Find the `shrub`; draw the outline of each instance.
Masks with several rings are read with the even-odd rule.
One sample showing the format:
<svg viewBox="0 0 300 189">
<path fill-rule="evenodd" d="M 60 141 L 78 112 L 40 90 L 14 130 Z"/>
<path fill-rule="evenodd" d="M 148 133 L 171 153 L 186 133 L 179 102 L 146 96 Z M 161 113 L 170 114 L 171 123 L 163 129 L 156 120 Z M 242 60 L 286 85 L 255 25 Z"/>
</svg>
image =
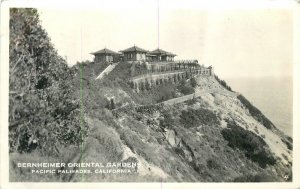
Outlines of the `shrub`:
<svg viewBox="0 0 300 189">
<path fill-rule="evenodd" d="M 187 105 L 192 105 L 196 103 L 197 102 L 197 98 L 193 98 L 188 100 L 185 102 Z"/>
<path fill-rule="evenodd" d="M 180 81 L 180 85 L 184 86 L 187 85 L 186 79 L 183 79 Z"/>
<path fill-rule="evenodd" d="M 168 113 L 169 112 L 164 112 L 163 115 L 164 119 L 160 120 L 160 126 L 164 128 L 172 128 L 174 126 L 175 122 L 173 117 L 172 114 Z"/>
<path fill-rule="evenodd" d="M 156 100 L 156 102 L 161 102 L 167 100 L 168 100 L 175 97 L 176 94 L 175 87 L 173 84 L 169 83 L 162 85 L 151 88 L 151 89 L 154 94 L 153 93 L 153 98 L 157 99 Z"/>
<path fill-rule="evenodd" d="M 189 108 L 191 109 L 181 111 L 180 120 L 180 121 L 184 126 L 188 128 L 192 127 L 196 127 L 200 125 L 200 124 L 209 125 L 215 125 L 219 124 L 219 121 L 216 115 L 211 110 L 205 109 L 199 108 L 201 109 L 193 109 Z"/>
<path fill-rule="evenodd" d="M 156 85 L 159 85 L 159 83 L 160 85 L 159 80 L 157 80 L 155 81 Z"/>
<path fill-rule="evenodd" d="M 252 132 L 244 129 L 243 128 L 236 125 L 235 122 L 228 121 L 228 129 L 222 129 L 221 133 L 225 140 L 227 140 L 230 147 L 234 149 L 236 148 L 242 150 L 247 158 L 248 158 L 254 162 L 258 163 L 260 167 L 264 168 L 268 165 L 274 165 L 276 161 L 276 160 L 269 152 L 265 150 L 265 146 L 267 145 L 264 140 Z"/>
<path fill-rule="evenodd" d="M 188 79 L 191 77 L 191 73 L 190 72 L 186 72 L 185 78 Z"/>
<path fill-rule="evenodd" d="M 258 121 L 262 123 L 266 128 L 271 129 L 274 127 L 274 124 L 266 117 L 261 113 L 261 111 L 254 106 L 243 96 L 242 95 L 238 95 L 237 97 L 240 101 L 249 111 L 249 112 L 251 115 L 253 117 Z"/>
<path fill-rule="evenodd" d="M 135 89 L 135 86 L 133 81 L 130 81 L 129 84 L 132 89 Z"/>
<path fill-rule="evenodd" d="M 214 159 L 211 159 L 207 160 L 207 167 L 210 169 L 219 169 L 221 167 L 219 163 L 216 163 L 218 162 Z"/>
<path fill-rule="evenodd" d="M 259 173 L 261 174 L 251 175 L 245 175 L 238 177 L 233 180 L 235 182 L 274 182 L 278 181 L 278 177 L 277 179 L 276 176 L 267 174 L 265 173 Z"/>
<path fill-rule="evenodd" d="M 143 91 L 146 89 L 145 86 L 144 82 L 141 82 L 140 85 L 140 90 Z"/>
<path fill-rule="evenodd" d="M 220 78 L 216 75 L 215 74 L 215 78 L 219 83 L 220 84 L 225 88 L 230 91 L 232 91 L 231 87 L 223 80 L 219 79 Z"/>
<path fill-rule="evenodd" d="M 194 88 L 186 85 L 180 85 L 179 84 L 178 89 L 182 94 L 186 95 L 191 94 L 195 92 Z"/>
<path fill-rule="evenodd" d="M 139 64 L 141 63 L 132 63 L 130 67 L 130 74 L 131 76 L 135 76 L 144 74 L 148 73 L 147 67 L 145 63 Z"/>
<path fill-rule="evenodd" d="M 149 81 L 145 81 L 145 88 L 146 90 L 150 90 L 151 88 Z"/>
<path fill-rule="evenodd" d="M 174 83 L 177 83 L 178 79 L 176 75 L 172 76 L 174 77 Z"/>
<path fill-rule="evenodd" d="M 285 143 L 287 147 L 289 150 L 293 150 L 293 146 L 292 143 L 289 142 L 289 141 L 282 139 L 281 139 L 283 143 Z"/>
<path fill-rule="evenodd" d="M 195 78 L 193 76 L 190 81 L 191 82 L 191 86 L 194 88 L 197 86 L 197 82 Z"/>
</svg>

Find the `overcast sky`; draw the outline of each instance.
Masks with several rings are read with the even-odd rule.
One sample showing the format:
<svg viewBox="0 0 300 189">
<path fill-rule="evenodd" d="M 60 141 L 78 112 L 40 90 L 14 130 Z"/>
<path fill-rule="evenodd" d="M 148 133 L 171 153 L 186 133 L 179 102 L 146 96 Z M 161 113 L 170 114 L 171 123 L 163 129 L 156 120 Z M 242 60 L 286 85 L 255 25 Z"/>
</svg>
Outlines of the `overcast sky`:
<svg viewBox="0 0 300 189">
<path fill-rule="evenodd" d="M 201 64 L 214 66 L 216 73 L 222 77 L 230 77 L 234 76 L 243 77 L 288 76 L 292 75 L 293 47 L 293 15 L 289 10 L 278 7 L 270 9 L 268 4 L 264 6 L 252 7 L 248 4 L 242 4 L 233 8 L 229 6 L 218 7 L 199 3 L 193 0 L 160 0 L 159 7 L 159 47 L 178 55 L 175 59 L 198 59 Z M 114 0 L 107 4 L 97 4 L 92 7 L 60 8 L 39 8 L 40 16 L 43 26 L 47 31 L 60 55 L 67 58 L 70 65 L 82 60 L 92 60 L 93 56 L 89 54 L 105 47 L 117 51 L 136 45 L 147 50 L 153 50 L 158 47 L 158 33 L 157 0 L 132 0 L 120 1 Z"/>
</svg>

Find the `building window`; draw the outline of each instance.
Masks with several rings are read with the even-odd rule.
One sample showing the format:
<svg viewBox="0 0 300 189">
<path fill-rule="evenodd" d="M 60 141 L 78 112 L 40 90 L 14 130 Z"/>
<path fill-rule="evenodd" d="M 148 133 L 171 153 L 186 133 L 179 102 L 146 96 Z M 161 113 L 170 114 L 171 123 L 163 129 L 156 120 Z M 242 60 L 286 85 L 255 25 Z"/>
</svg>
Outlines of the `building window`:
<svg viewBox="0 0 300 189">
<path fill-rule="evenodd" d="M 133 56 L 132 53 L 128 53 L 130 54 L 127 54 L 128 59 L 132 59 Z"/>
<path fill-rule="evenodd" d="M 132 53 L 128 53 L 127 55 L 128 59 L 132 59 L 133 58 L 133 54 Z"/>
</svg>

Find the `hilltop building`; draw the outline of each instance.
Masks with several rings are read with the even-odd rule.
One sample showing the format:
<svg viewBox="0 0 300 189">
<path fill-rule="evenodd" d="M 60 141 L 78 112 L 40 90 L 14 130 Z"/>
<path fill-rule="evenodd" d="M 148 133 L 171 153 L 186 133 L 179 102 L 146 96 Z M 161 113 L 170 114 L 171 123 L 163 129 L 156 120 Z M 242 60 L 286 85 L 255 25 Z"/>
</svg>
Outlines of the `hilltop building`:
<svg viewBox="0 0 300 189">
<path fill-rule="evenodd" d="M 174 58 L 176 55 L 172 53 L 165 51 L 161 49 L 158 48 L 148 53 L 151 55 L 153 55 L 152 58 L 153 61 L 169 61 L 173 62 L 174 60 Z"/>
<path fill-rule="evenodd" d="M 164 83 L 171 82 L 175 83 L 183 79 L 188 79 L 192 77 L 202 75 L 200 76 L 214 77 L 214 71 L 212 66 L 206 67 L 204 65 L 200 65 L 197 60 L 174 60 L 175 54 L 158 48 L 152 51 L 148 51 L 144 49 L 134 45 L 134 46 L 121 51 L 118 53 L 111 50 L 105 48 L 96 52 L 91 54 L 95 55 L 94 62 L 97 63 L 102 63 L 109 62 L 110 64 L 100 73 L 96 79 L 102 78 L 103 77 L 114 69 L 117 65 L 123 61 L 134 64 L 131 64 L 130 72 L 131 76 L 130 81 L 130 86 L 138 92 L 152 86 L 159 85 Z M 140 64 L 144 64 L 141 68 Z"/>
<path fill-rule="evenodd" d="M 119 60 L 120 53 L 118 53 L 106 48 L 102 49 L 96 52 L 92 53 L 95 57 L 94 58 L 94 62 L 115 62 Z"/>
<path fill-rule="evenodd" d="M 135 45 L 134 46 L 121 51 L 118 53 L 111 50 L 105 48 L 96 52 L 92 53 L 95 57 L 94 58 L 94 62 L 99 62 L 97 63 L 104 62 L 117 62 L 121 60 L 129 62 L 159 62 L 174 62 L 174 58 L 176 54 L 169 52 L 166 51 L 158 48 L 152 51 L 148 51 Z"/>
<path fill-rule="evenodd" d="M 124 61 L 145 61 L 146 59 L 146 55 L 148 51 L 134 45 L 134 46 L 129 48 L 122 51 L 121 52 L 123 53 L 124 57 Z"/>
</svg>

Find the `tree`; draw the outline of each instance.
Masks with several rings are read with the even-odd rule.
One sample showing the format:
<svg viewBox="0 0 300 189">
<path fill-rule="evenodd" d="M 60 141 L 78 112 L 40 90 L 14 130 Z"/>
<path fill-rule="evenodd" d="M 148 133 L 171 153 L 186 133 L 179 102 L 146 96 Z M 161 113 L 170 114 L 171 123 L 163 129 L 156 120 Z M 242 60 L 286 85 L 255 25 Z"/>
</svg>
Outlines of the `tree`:
<svg viewBox="0 0 300 189">
<path fill-rule="evenodd" d="M 151 88 L 150 84 L 148 80 L 146 80 L 145 83 L 145 88 L 146 90 L 150 90 Z"/>
<path fill-rule="evenodd" d="M 160 84 L 158 79 L 155 81 L 157 86 L 158 85 Z"/>
<path fill-rule="evenodd" d="M 219 83 L 220 84 L 225 88 L 230 91 L 232 91 L 231 87 L 228 85 L 227 84 L 224 80 L 218 79 L 220 78 L 216 75 L 214 76 L 215 78 Z"/>
<path fill-rule="evenodd" d="M 112 97 L 110 100 L 110 108 L 111 110 L 115 109 L 115 105 L 114 100 Z"/>
<path fill-rule="evenodd" d="M 129 83 L 131 88 L 134 89 L 135 86 L 133 81 L 130 81 Z"/>
<path fill-rule="evenodd" d="M 185 86 L 187 82 L 186 79 L 182 79 L 180 83 L 180 85 L 184 86 L 184 84 Z"/>
<path fill-rule="evenodd" d="M 178 76 L 174 75 L 174 83 L 177 83 L 177 77 Z"/>
<path fill-rule="evenodd" d="M 190 81 L 191 82 L 191 86 L 194 88 L 197 86 L 197 82 L 195 78 L 193 76 Z"/>
<path fill-rule="evenodd" d="M 179 82 L 181 79 L 181 78 L 180 74 L 177 74 L 177 78 Z"/>
<path fill-rule="evenodd" d="M 188 71 L 186 71 L 185 78 L 188 79 L 189 79 L 189 75 Z"/>
<path fill-rule="evenodd" d="M 143 91 L 145 90 L 145 86 L 144 82 L 141 82 L 140 85 L 140 90 Z"/>
<path fill-rule="evenodd" d="M 60 145 L 66 146 L 72 144 L 79 144 L 83 135 L 86 133 L 86 128 L 84 123 L 80 118 L 83 112 L 80 108 L 80 98 L 74 93 L 75 87 L 80 85 L 74 79 L 75 74 L 81 69 L 77 68 L 70 69 L 64 59 L 58 55 L 51 42 L 45 30 L 41 27 L 37 10 L 30 8 L 20 9 L 14 8 L 10 10 L 10 19 L 9 66 L 9 141 L 10 151 L 29 152 L 37 148 L 44 153 L 52 154 L 57 154 Z"/>
</svg>

